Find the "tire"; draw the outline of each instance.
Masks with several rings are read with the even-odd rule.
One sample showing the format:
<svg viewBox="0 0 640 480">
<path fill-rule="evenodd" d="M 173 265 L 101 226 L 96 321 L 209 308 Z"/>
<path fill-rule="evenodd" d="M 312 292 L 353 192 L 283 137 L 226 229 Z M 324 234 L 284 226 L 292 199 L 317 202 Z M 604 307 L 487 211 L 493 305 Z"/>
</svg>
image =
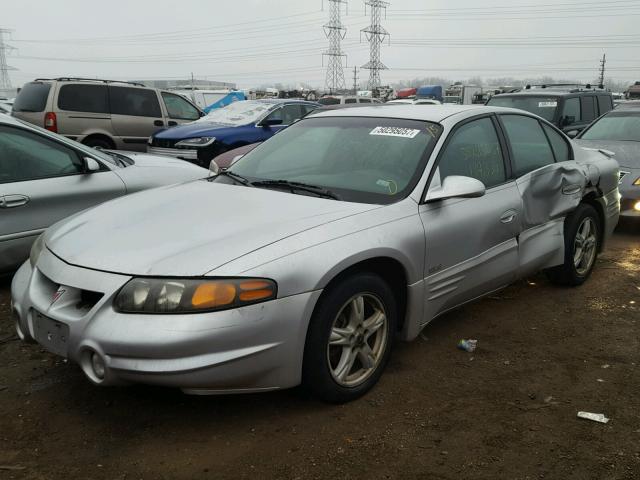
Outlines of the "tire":
<svg viewBox="0 0 640 480">
<path fill-rule="evenodd" d="M 87 146 L 92 148 L 109 149 L 114 149 L 115 145 L 108 140 L 101 138 L 88 138 L 83 141 L 83 144 Z"/>
<path fill-rule="evenodd" d="M 594 207 L 583 203 L 565 220 L 564 231 L 565 253 L 565 264 L 549 269 L 545 273 L 552 282 L 560 285 L 573 286 L 582 285 L 590 276 L 597 259 L 599 247 L 601 241 L 600 237 L 601 227 L 599 217 Z M 587 230 L 586 241 L 582 238 Z"/>
<path fill-rule="evenodd" d="M 375 274 L 362 272 L 348 277 L 328 289 L 320 300 L 314 311 L 307 334 L 303 361 L 302 386 L 314 396 L 328 403 L 342 403 L 354 400 L 363 395 L 377 383 L 390 357 L 397 321 L 397 303 L 393 292 L 386 282 Z M 329 344 L 332 334 L 334 346 Z"/>
</svg>

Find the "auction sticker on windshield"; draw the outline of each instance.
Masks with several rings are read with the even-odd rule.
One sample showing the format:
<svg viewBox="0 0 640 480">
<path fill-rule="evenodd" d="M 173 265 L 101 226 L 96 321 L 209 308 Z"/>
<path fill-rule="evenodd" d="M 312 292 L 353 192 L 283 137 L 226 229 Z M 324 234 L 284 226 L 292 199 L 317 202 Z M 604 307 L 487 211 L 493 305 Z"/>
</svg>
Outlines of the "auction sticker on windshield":
<svg viewBox="0 0 640 480">
<path fill-rule="evenodd" d="M 553 108 L 557 107 L 557 101 L 549 101 L 545 102 L 539 102 L 539 108 Z"/>
<path fill-rule="evenodd" d="M 371 134 L 369 135 L 386 136 L 414 139 L 420 132 L 421 130 L 398 127 L 377 127 L 369 133 Z"/>
</svg>

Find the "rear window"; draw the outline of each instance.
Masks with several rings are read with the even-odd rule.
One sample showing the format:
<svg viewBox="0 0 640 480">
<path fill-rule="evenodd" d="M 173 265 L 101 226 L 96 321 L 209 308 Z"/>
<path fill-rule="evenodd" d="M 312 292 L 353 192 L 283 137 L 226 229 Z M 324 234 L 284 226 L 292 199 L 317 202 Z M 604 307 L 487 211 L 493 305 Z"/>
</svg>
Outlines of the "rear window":
<svg viewBox="0 0 640 480">
<path fill-rule="evenodd" d="M 610 96 L 600 95 L 598 96 L 597 96 L 599 107 L 599 112 L 601 116 L 609 111 L 612 110 L 613 106 L 612 105 L 612 99 Z"/>
<path fill-rule="evenodd" d="M 520 109 L 532 113 L 541 117 L 548 121 L 552 122 L 555 116 L 559 102 L 558 97 L 532 96 L 532 95 L 509 96 L 494 96 L 488 101 L 487 105 L 498 107 L 504 107 Z"/>
<path fill-rule="evenodd" d="M 148 117 L 162 117 L 159 102 L 155 91 L 141 88 L 115 87 L 110 87 L 110 94 L 111 110 L 112 114 Z"/>
<path fill-rule="evenodd" d="M 46 106 L 48 96 L 51 86 L 49 83 L 39 83 L 34 82 L 25 84 L 18 94 L 13 106 L 13 112 L 43 112 Z"/>
<path fill-rule="evenodd" d="M 335 105 L 340 104 L 340 100 L 339 98 L 331 97 L 324 97 L 317 101 L 321 104 L 324 105 Z"/>
<path fill-rule="evenodd" d="M 104 85 L 69 84 L 61 86 L 58 96 L 58 108 L 62 110 L 71 111 L 95 113 L 109 113 L 107 87 Z"/>
</svg>

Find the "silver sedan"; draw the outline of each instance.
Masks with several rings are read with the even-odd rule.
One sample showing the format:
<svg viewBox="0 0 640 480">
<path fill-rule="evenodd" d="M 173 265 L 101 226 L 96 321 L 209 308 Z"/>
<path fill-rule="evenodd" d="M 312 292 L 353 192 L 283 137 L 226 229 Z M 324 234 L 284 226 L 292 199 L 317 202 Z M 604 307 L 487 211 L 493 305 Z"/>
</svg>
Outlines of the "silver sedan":
<svg viewBox="0 0 640 480">
<path fill-rule="evenodd" d="M 357 398 L 378 382 L 396 339 L 411 340 L 435 317 L 542 269 L 554 283 L 578 286 L 587 279 L 619 216 L 618 166 L 601 151 L 580 149 L 548 122 L 522 111 L 479 106 L 435 106 L 423 109 L 400 105 L 321 112 L 300 121 L 250 152 L 226 171 L 206 179 L 109 202 L 51 227 L 34 245 L 30 260 L 19 269 L 11 287 L 18 335 L 78 363 L 92 383 L 106 385 L 134 382 L 178 387 L 191 394 L 254 392 L 292 387 L 301 383 L 324 401 L 343 402 Z"/>
<path fill-rule="evenodd" d="M 116 197 L 145 189 L 207 177 L 208 171 L 183 161 L 147 155 L 98 151 L 18 120 L 0 114 L 0 273 L 14 270 L 28 258 L 31 245 L 37 237 L 45 228 L 70 215 Z"/>
</svg>

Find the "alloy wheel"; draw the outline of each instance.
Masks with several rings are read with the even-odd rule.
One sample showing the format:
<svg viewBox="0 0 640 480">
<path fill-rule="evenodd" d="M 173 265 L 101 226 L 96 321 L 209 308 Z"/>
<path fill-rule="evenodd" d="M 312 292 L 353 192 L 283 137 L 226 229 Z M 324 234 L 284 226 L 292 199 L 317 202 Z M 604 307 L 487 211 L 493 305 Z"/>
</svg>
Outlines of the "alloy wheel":
<svg viewBox="0 0 640 480">
<path fill-rule="evenodd" d="M 574 257 L 573 259 L 575 268 L 578 275 L 583 276 L 587 274 L 595 261 L 597 245 L 597 233 L 594 220 L 590 217 L 585 217 L 577 230 L 574 242 Z"/>
</svg>

